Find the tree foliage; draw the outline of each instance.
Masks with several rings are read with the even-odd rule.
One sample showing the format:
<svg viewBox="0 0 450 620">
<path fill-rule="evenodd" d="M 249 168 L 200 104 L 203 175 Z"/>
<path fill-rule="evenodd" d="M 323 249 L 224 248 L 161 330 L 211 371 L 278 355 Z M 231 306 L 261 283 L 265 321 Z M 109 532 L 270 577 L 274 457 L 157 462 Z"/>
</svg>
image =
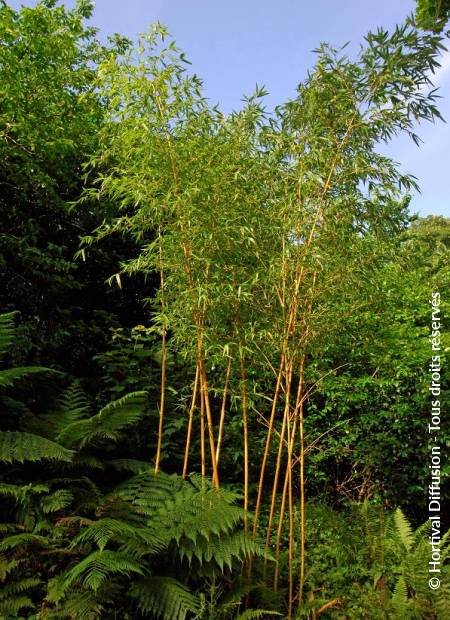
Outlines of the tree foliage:
<svg viewBox="0 0 450 620">
<path fill-rule="evenodd" d="M 445 27 L 450 15 L 450 2 L 447 0 L 417 0 L 416 17 L 419 27 L 436 32 L 441 32 Z"/>
</svg>

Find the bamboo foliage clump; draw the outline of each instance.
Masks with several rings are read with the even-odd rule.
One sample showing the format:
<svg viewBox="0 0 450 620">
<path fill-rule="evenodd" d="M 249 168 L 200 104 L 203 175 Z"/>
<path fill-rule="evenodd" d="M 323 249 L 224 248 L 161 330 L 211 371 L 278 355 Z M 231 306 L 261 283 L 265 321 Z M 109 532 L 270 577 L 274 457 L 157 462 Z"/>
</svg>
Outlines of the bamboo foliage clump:
<svg viewBox="0 0 450 620">
<path fill-rule="evenodd" d="M 243 491 L 246 529 L 255 537 L 262 535 L 278 556 L 285 528 L 289 534 L 287 615 L 303 605 L 306 568 L 306 490 L 305 459 L 308 449 L 305 425 L 308 398 L 321 375 L 311 369 L 311 360 L 323 373 L 332 372 L 320 356 L 330 344 L 339 341 L 341 323 L 348 314 L 365 311 L 376 293 L 372 287 L 376 272 L 391 250 L 390 237 L 405 225 L 407 218 L 405 197 L 415 182 L 377 149 L 379 144 L 404 131 L 415 140 L 414 121 L 438 117 L 430 80 L 441 44 L 437 35 L 420 33 L 408 22 L 391 34 L 381 31 L 369 34 L 355 62 L 342 51 L 321 45 L 315 67 L 298 89 L 296 97 L 269 114 L 265 110 L 263 89 L 246 99 L 242 109 L 226 116 L 203 99 L 200 80 L 186 72 L 185 59 L 160 25 L 142 38 L 136 55 L 132 50 L 103 64 L 97 84 L 110 113 L 101 133 L 99 154 L 93 157 L 87 174 L 95 175 L 97 185 L 86 194 L 107 197 L 119 203 L 122 215 L 105 221 L 86 243 L 113 233 L 129 234 L 141 244 L 140 254 L 122 266 L 122 274 L 158 272 L 161 284 L 154 305 L 154 322 L 161 335 L 162 361 L 159 429 L 155 471 L 159 469 L 163 433 L 168 349 L 177 353 L 191 370 L 192 393 L 186 405 L 186 439 L 182 473 L 185 478 L 193 462 L 200 462 L 202 476 L 211 475 L 215 488 L 219 488 L 228 416 L 239 408 L 243 442 Z M 264 448 L 256 463 L 250 457 L 254 437 L 264 429 Z M 271 573 L 266 565 L 265 576 L 278 589 L 279 572 Z M 200 455 L 193 455 L 193 436 L 200 437 Z M 262 511 L 269 516 L 264 533 L 260 525 Z M 300 512 L 300 532 L 294 528 L 296 512 Z"/>
</svg>

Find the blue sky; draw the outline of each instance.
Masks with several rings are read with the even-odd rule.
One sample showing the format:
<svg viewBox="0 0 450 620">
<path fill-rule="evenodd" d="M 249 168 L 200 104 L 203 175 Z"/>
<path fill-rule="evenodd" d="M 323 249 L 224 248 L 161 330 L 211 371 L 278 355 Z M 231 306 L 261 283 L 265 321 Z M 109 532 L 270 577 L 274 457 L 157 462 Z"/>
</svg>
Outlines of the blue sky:
<svg viewBox="0 0 450 620">
<path fill-rule="evenodd" d="M 267 102 L 270 108 L 294 95 L 296 84 L 303 79 L 314 61 L 313 49 L 323 40 L 337 46 L 351 41 L 350 51 L 356 50 L 366 32 L 380 25 L 388 28 L 393 26 L 414 10 L 415 0 L 347 0 L 339 2 L 328 0 L 209 0 L 97 0 L 93 20 L 103 38 L 117 31 L 133 39 L 152 22 L 158 20 L 166 25 L 193 65 L 193 69 L 203 80 L 206 95 L 226 112 L 239 107 L 242 95 L 253 93 L 255 84 L 264 85 L 270 93 Z M 423 125 L 417 130 L 424 142 L 419 149 L 405 137 L 397 138 L 387 149 L 388 154 L 402 165 L 402 169 L 417 176 L 422 191 L 421 195 L 414 195 L 411 208 L 422 215 L 439 214 L 450 216 L 450 204 L 447 178 L 449 167 L 450 124 Z M 450 52 L 442 56 L 442 64 L 435 81 L 440 86 L 442 99 L 439 106 L 444 117 L 450 121 Z M 9 1 L 14 8 L 23 4 L 31 6 L 35 1 Z M 65 4 L 73 7 L 73 0 L 66 0 Z"/>
</svg>

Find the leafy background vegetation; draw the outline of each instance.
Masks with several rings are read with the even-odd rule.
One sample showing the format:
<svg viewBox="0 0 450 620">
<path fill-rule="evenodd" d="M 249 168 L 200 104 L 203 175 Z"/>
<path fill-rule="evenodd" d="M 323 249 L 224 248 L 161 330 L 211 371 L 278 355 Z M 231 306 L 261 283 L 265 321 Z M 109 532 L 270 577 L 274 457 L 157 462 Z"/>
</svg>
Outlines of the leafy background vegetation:
<svg viewBox="0 0 450 620">
<path fill-rule="evenodd" d="M 440 290 L 443 338 L 441 366 L 447 368 L 450 223 L 445 217 L 411 218 L 408 191 L 416 182 L 377 150 L 377 145 L 404 131 L 416 142 L 415 123 L 440 120 L 430 79 L 438 62 L 446 3 L 439 15 L 424 2 L 418 6 L 419 30 L 411 19 L 394 31 L 370 33 L 356 60 L 325 44 L 317 50 L 317 62 L 295 97 L 268 115 L 262 88 L 246 100 L 242 110 L 226 116 L 203 99 L 201 85 L 163 26 L 154 25 L 135 44 L 119 36 L 102 45 L 88 22 L 93 6 L 84 0 L 72 11 L 49 1 L 18 11 L 0 3 L 1 140 L 0 443 L 1 475 L 0 616 L 6 620 L 120 618 L 178 619 L 323 618 L 448 618 L 450 587 L 446 581 L 447 537 L 442 540 L 443 585 L 435 593 L 428 588 L 429 530 L 425 489 L 428 484 L 429 335 L 431 291 Z M 448 420 L 442 419 L 442 449 L 448 448 Z M 447 401 L 443 374 L 442 410 Z"/>
</svg>

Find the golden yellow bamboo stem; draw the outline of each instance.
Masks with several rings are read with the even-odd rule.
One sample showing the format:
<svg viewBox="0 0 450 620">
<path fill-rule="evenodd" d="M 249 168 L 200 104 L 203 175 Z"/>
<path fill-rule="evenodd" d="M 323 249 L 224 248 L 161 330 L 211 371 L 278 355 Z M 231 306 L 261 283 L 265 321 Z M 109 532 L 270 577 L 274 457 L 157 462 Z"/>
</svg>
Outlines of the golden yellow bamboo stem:
<svg viewBox="0 0 450 620">
<path fill-rule="evenodd" d="M 300 438 L 300 515 L 301 526 L 300 553 L 300 575 L 298 597 L 298 607 L 302 607 L 305 573 L 305 552 L 306 530 L 305 493 L 305 474 L 304 470 L 305 458 L 304 423 L 304 375 L 306 355 L 303 353 L 300 360 L 298 393 L 297 394 L 296 410 L 298 414 Z M 311 313 L 313 301 L 311 298 L 308 303 L 308 315 L 312 314 Z M 313 290 L 316 283 L 317 272 L 314 272 L 312 286 Z"/>
<path fill-rule="evenodd" d="M 301 529 L 300 552 L 300 576 L 298 598 L 300 608 L 303 601 L 303 595 L 305 572 L 305 551 L 306 529 L 305 498 L 305 473 L 304 469 L 305 461 L 304 423 L 304 418 L 303 397 L 300 401 L 299 416 L 300 444 L 300 511 Z M 303 367 L 302 369 L 302 376 L 303 374 Z"/>
<path fill-rule="evenodd" d="M 289 539 L 288 562 L 288 574 L 289 572 L 288 587 L 289 591 L 288 596 L 288 617 L 290 618 L 292 615 L 294 599 L 294 577 L 293 566 L 294 544 L 294 509 L 293 498 L 292 479 L 293 461 L 292 459 L 298 419 L 299 407 L 301 407 L 302 381 L 300 381 L 298 388 L 296 402 L 293 414 L 293 422 L 292 433 L 288 425 L 288 455 L 286 473 L 287 471 L 288 496 L 289 518 Z M 303 367 L 304 357 L 302 356 L 301 366 Z"/>
<path fill-rule="evenodd" d="M 267 528 L 265 549 L 268 550 L 270 544 L 271 534 L 276 503 L 276 497 L 280 472 L 281 462 L 284 444 L 284 438 L 289 417 L 290 397 L 290 391 L 292 375 L 292 365 L 290 365 L 287 370 L 285 394 L 285 403 L 282 426 L 279 446 L 273 483 L 269 520 Z M 264 561 L 264 576 L 266 576 L 267 568 L 267 560 Z"/>
<path fill-rule="evenodd" d="M 240 355 L 240 370 L 241 388 L 242 410 L 242 414 L 244 437 L 244 530 L 247 534 L 248 524 L 247 516 L 248 512 L 249 488 L 249 460 L 248 437 L 248 423 L 247 400 L 246 378 L 246 374 L 242 355 Z"/>
<path fill-rule="evenodd" d="M 209 397 L 209 393 L 207 380 L 204 360 L 202 356 L 200 358 L 200 385 L 204 400 L 204 407 L 206 414 L 211 458 L 213 483 L 216 488 L 220 487 L 216 458 L 216 452 L 212 416 Z"/>
<path fill-rule="evenodd" d="M 201 458 L 201 471 L 202 479 L 204 479 L 206 475 L 206 467 L 205 444 L 205 429 L 204 412 L 205 408 L 204 399 L 204 394 L 202 388 L 200 391 L 201 406 L 200 404 L 200 436 Z"/>
<path fill-rule="evenodd" d="M 282 357 L 278 373 L 277 378 L 274 396 L 272 402 L 271 415 L 270 415 L 268 431 L 267 432 L 265 448 L 262 462 L 260 472 L 256 505 L 254 513 L 253 530 L 253 538 L 256 538 L 259 515 L 264 487 L 264 480 L 266 467 L 269 454 L 274 423 L 277 404 L 284 366 L 284 357 Z"/>
<path fill-rule="evenodd" d="M 229 359 L 227 367 L 223 394 L 221 407 L 221 411 L 219 423 L 219 427 L 217 444 L 216 449 L 216 457 L 217 467 L 219 466 L 220 452 L 222 443 L 224 422 L 225 418 L 226 404 L 228 388 L 229 381 L 231 369 L 231 357 Z"/>
<path fill-rule="evenodd" d="M 163 434 L 164 413 L 165 403 L 166 381 L 166 329 L 164 313 L 165 313 L 164 292 L 164 273 L 162 261 L 162 256 L 161 243 L 159 243 L 160 280 L 161 300 L 161 309 L 163 314 L 162 341 L 161 370 L 160 399 L 158 408 L 159 410 L 158 438 L 157 443 L 157 449 L 155 461 L 155 474 L 159 472 Z"/>
<path fill-rule="evenodd" d="M 293 448 L 295 443 L 295 439 L 299 408 L 301 400 L 302 390 L 302 384 L 300 383 L 297 390 L 296 403 L 293 415 L 294 417 L 292 432 L 287 434 L 291 436 L 288 438 L 288 462 L 286 468 L 286 473 L 283 488 L 283 493 L 280 511 L 280 515 L 277 533 L 277 558 L 279 555 L 279 550 L 281 542 L 282 526 L 284 517 L 285 503 L 289 482 L 289 480 L 292 488 L 292 471 L 294 464 L 292 461 Z M 293 521 L 290 519 L 290 553 L 292 553 L 293 538 Z M 274 589 L 276 592 L 278 585 L 278 577 L 277 566 L 276 569 L 274 579 Z M 292 491 L 291 490 L 290 513 L 293 517 Z M 301 365 L 305 361 L 303 355 Z"/>
<path fill-rule="evenodd" d="M 187 474 L 187 469 L 188 465 L 189 455 L 192 433 L 193 420 L 193 416 L 196 404 L 198 387 L 199 375 L 199 369 L 197 364 L 194 383 L 193 392 L 189 414 L 188 426 L 187 433 L 183 467 L 182 478 L 185 479 Z"/>
<path fill-rule="evenodd" d="M 277 537 L 275 557 L 276 562 L 275 565 L 275 569 L 273 587 L 274 591 L 277 592 L 279 583 L 279 559 L 281 543 L 282 532 L 284 516 L 285 508 L 285 503 L 287 491 L 288 483 L 288 477 L 286 474 L 283 489 L 281 502 L 280 509 L 279 521 L 277 531 Z"/>
<path fill-rule="evenodd" d="M 160 389 L 161 391 L 160 402 L 158 407 L 159 411 L 158 438 L 155 462 L 155 474 L 158 473 L 160 465 L 161 453 L 163 434 L 164 409 L 165 405 L 165 395 L 166 373 L 166 335 L 165 328 L 163 328 L 162 339 L 162 351 L 161 362 L 162 366 L 161 371 L 161 384 Z"/>
<path fill-rule="evenodd" d="M 302 392 L 300 386 L 297 392 L 296 405 L 293 415 L 293 420 L 292 433 L 290 430 L 290 420 L 288 420 L 287 435 L 288 458 L 287 460 L 285 477 L 283 487 L 283 493 L 281 502 L 279 522 L 277 532 L 277 536 L 276 557 L 279 557 L 279 551 L 281 543 L 282 528 L 283 524 L 286 498 L 286 494 L 288 496 L 289 516 L 289 614 L 292 614 L 293 592 L 293 559 L 294 527 L 293 515 L 292 471 L 293 467 L 292 457 L 295 440 L 297 424 L 297 404 L 299 401 L 299 394 Z M 279 573 L 279 568 L 276 564 L 274 579 L 274 590 L 276 591 L 278 587 Z"/>
</svg>

